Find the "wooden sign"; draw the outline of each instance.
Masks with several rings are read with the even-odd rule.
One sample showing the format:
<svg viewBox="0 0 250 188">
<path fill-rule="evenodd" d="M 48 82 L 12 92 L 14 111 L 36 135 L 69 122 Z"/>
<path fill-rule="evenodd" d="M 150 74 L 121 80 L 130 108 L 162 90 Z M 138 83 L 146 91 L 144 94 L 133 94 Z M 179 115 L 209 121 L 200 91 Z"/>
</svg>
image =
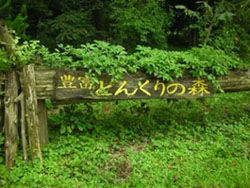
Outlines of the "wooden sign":
<svg viewBox="0 0 250 188">
<path fill-rule="evenodd" d="M 154 77 L 142 73 L 128 74 L 124 76 L 124 79 L 117 83 L 111 83 L 111 77 L 104 75 L 99 78 L 100 82 L 95 85 L 90 87 L 90 82 L 83 71 L 64 70 L 54 69 L 49 69 L 45 67 L 37 67 L 35 71 L 37 98 L 40 99 L 52 99 L 56 102 L 63 103 L 80 102 L 87 102 L 104 100 L 135 99 L 160 98 L 180 99 L 181 98 L 190 98 L 211 97 L 213 92 L 214 93 L 218 92 L 209 82 L 204 79 L 196 79 L 189 76 L 185 76 L 181 79 L 170 82 L 165 82 Z M 219 84 L 224 91 L 225 92 L 229 92 L 250 91 L 250 69 L 244 69 L 242 70 L 235 70 L 231 72 L 226 76 L 222 76 L 217 78 Z M 23 73 L 19 71 L 21 85 L 23 85 Z M 150 92 L 149 96 L 147 92 Z M 198 83 L 194 85 L 197 81 Z"/>
<path fill-rule="evenodd" d="M 55 93 L 55 99 L 60 101 L 61 100 L 69 100 L 73 99 L 75 100 L 79 99 L 84 100 L 111 100 L 134 99 L 161 98 L 174 98 L 178 99 L 183 98 L 192 98 L 211 97 L 213 92 L 213 88 L 210 82 L 204 79 L 195 79 L 187 76 L 182 79 L 177 80 L 170 82 L 165 82 L 159 79 L 154 78 L 146 75 L 142 73 L 130 74 L 126 74 L 122 80 L 118 82 L 112 82 L 111 77 L 103 75 L 99 79 L 99 83 L 94 85 L 85 73 L 80 71 L 58 71 L 55 77 L 56 88 Z"/>
</svg>

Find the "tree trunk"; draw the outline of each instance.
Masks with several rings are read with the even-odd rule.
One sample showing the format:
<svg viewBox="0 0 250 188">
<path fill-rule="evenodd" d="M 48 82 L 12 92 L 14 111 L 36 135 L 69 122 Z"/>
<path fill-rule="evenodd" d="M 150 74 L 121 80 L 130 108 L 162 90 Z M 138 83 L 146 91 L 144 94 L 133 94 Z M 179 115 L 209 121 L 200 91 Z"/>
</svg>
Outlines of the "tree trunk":
<svg viewBox="0 0 250 188">
<path fill-rule="evenodd" d="M 47 109 L 45 104 L 45 100 L 38 100 L 38 110 L 39 126 L 39 134 L 40 142 L 41 146 L 43 146 L 47 145 L 49 141 L 48 134 L 47 116 Z"/>
<path fill-rule="evenodd" d="M 4 100 L 5 106 L 4 127 L 5 135 L 5 163 L 7 168 L 14 166 L 14 159 L 17 153 L 18 145 L 18 106 L 15 100 L 17 98 L 18 94 L 18 88 L 17 75 L 14 71 L 7 74 L 7 79 L 5 87 L 5 96 Z"/>
<path fill-rule="evenodd" d="M 0 22 L 0 40 L 1 42 L 5 47 L 10 56 L 14 55 L 16 50 L 16 46 L 14 41 L 13 38 L 9 32 L 7 27 L 1 19 Z"/>
<path fill-rule="evenodd" d="M 40 143 L 39 134 L 39 129 L 38 110 L 37 97 L 36 90 L 35 85 L 36 87 L 35 78 L 34 65 L 28 65 L 23 68 L 24 78 L 24 83 L 23 88 L 25 103 L 26 119 L 28 131 L 29 142 L 31 154 L 31 158 L 34 159 L 36 156 L 41 162 L 42 158 L 42 155 Z"/>
<path fill-rule="evenodd" d="M 211 23 L 207 29 L 206 27 L 206 33 L 205 38 L 203 42 L 204 46 L 205 44 L 206 46 L 209 41 L 213 26 L 213 22 L 212 25 Z"/>
</svg>

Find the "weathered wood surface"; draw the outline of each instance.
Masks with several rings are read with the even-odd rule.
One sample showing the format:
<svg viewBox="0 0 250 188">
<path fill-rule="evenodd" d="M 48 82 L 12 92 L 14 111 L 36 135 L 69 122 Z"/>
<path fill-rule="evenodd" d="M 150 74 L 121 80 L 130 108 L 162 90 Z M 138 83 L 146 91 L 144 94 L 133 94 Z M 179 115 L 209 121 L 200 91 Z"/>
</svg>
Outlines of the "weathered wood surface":
<svg viewBox="0 0 250 188">
<path fill-rule="evenodd" d="M 55 80 L 56 70 L 42 69 L 40 68 L 35 70 L 35 74 L 36 82 L 35 80 L 36 86 L 37 98 L 40 99 L 44 99 L 53 98 L 55 91 Z M 21 84 L 22 86 L 24 82 L 23 79 L 23 73 L 21 72 L 19 72 Z"/>
<path fill-rule="evenodd" d="M 176 80 L 168 83 L 158 80 L 153 77 L 147 76 L 143 73 L 131 74 L 126 74 L 122 80 L 116 83 L 112 83 L 111 78 L 104 75 L 99 77 L 99 83 L 95 85 L 92 85 L 89 79 L 85 76 L 83 72 L 77 72 L 64 71 L 58 72 L 55 78 L 55 93 L 54 98 L 59 101 L 79 99 L 88 100 L 112 100 L 135 99 L 160 98 L 188 98 L 211 97 L 213 88 L 211 84 L 208 81 L 199 79 L 199 80 L 191 78 L 187 76 L 182 79 Z"/>
<path fill-rule="evenodd" d="M 0 85 L 4 85 L 5 78 L 6 78 L 5 74 L 0 72 Z"/>
<path fill-rule="evenodd" d="M 19 95 L 20 97 L 21 113 L 21 122 L 20 120 L 21 128 L 21 132 L 22 142 L 23 150 L 24 160 L 27 161 L 28 159 L 27 148 L 27 144 L 26 129 L 26 118 L 25 116 L 26 112 L 25 105 L 25 101 L 23 92 Z"/>
<path fill-rule="evenodd" d="M 5 161 L 6 167 L 10 168 L 10 167 L 14 166 L 14 159 L 16 155 L 18 147 L 18 106 L 15 100 L 17 98 L 18 94 L 18 86 L 17 75 L 14 71 L 7 74 L 7 80 L 5 86 L 5 96 L 4 100 L 5 106 L 4 123 L 5 141 Z"/>
<path fill-rule="evenodd" d="M 4 84 L 5 78 L 5 74 L 1 73 L 0 74 L 0 134 L 3 130 L 3 113 L 4 105 L 3 98 Z"/>
<path fill-rule="evenodd" d="M 201 88 L 194 88 L 193 86 L 196 82 L 196 87 L 202 83 L 197 84 L 195 79 L 187 76 L 182 79 L 176 80 L 170 83 L 155 79 L 142 73 L 132 74 L 127 74 L 122 81 L 115 83 L 110 83 L 110 77 L 104 76 L 100 76 L 100 82 L 92 87 L 83 71 L 38 69 L 36 69 L 35 73 L 36 81 L 36 89 L 38 99 L 43 99 L 50 98 L 56 101 L 67 101 L 72 102 L 72 100 L 89 101 L 111 100 L 130 99 L 162 98 L 190 98 L 211 97 L 213 93 L 217 92 L 210 83 L 203 79 L 203 92 L 200 91 Z M 225 76 L 218 78 L 219 83 L 225 92 L 244 91 L 250 91 L 250 69 L 245 70 L 236 70 Z M 23 84 L 22 74 L 21 72 L 21 81 Z"/>
<path fill-rule="evenodd" d="M 23 149 L 24 160 L 27 161 L 28 157 L 27 152 L 27 147 L 26 130 L 26 120 L 25 113 L 26 115 L 25 110 L 26 112 L 25 108 L 25 104 L 23 91 L 15 100 L 16 103 L 20 102 L 20 111 L 21 111 L 19 115 L 20 115 L 21 132 L 22 143 Z"/>
<path fill-rule="evenodd" d="M 219 83 L 224 91 L 227 92 L 233 92 L 246 91 L 250 91 L 250 67 L 249 69 L 243 70 L 237 70 L 233 71 L 229 74 L 226 76 L 225 76 L 218 78 Z"/>
<path fill-rule="evenodd" d="M 38 100 L 38 118 L 39 122 L 38 126 L 39 125 L 38 129 L 39 131 L 39 135 L 41 147 L 47 145 L 49 142 L 48 130 L 47 117 L 48 119 L 47 114 L 47 110 L 45 102 L 45 100 Z"/>
<path fill-rule="evenodd" d="M 18 95 L 18 80 L 17 73 L 14 71 L 7 73 L 5 86 L 4 107 L 5 105 L 4 120 L 5 142 L 5 163 L 8 168 L 12 167 L 14 164 L 14 157 L 16 156 L 18 143 L 18 127 L 17 129 L 18 121 L 18 108 L 17 104 L 15 100 Z M 5 48 L 9 56 L 11 57 L 15 56 L 16 50 L 16 44 L 13 39 L 13 38 L 6 25 L 2 19 L 0 19 L 0 42 Z M 1 88 L 1 83 L 3 83 L 5 78 L 3 74 L 0 74 L 0 86 Z"/>
<path fill-rule="evenodd" d="M 35 75 L 34 66 L 32 65 L 28 65 L 23 68 L 24 83 L 22 88 L 24 94 L 26 119 L 28 131 L 28 135 L 31 154 L 31 158 L 33 159 L 36 157 L 40 160 L 42 160 L 42 156 L 40 143 L 39 134 L 39 126 L 38 111 L 37 96 L 35 87 L 36 85 L 35 80 Z"/>
</svg>

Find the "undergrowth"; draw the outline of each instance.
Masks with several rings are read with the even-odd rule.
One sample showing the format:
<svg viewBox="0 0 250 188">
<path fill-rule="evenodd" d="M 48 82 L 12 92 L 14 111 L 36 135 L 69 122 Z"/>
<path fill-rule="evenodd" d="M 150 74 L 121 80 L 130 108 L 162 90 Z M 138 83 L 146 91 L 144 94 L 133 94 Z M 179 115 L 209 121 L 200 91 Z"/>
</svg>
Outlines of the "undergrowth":
<svg viewBox="0 0 250 188">
<path fill-rule="evenodd" d="M 43 149 L 43 164 L 35 163 L 24 163 L 21 153 L 16 161 L 17 165 L 9 172 L 0 164 L 0 186 L 5 187 L 114 187 L 233 187 L 250 187 L 249 156 L 250 132 L 250 105 L 249 92 L 233 94 L 220 94 L 211 99 L 170 101 L 164 100 L 132 101 L 92 103 L 87 105 L 77 105 L 60 107 L 60 113 L 50 112 L 50 145 Z"/>
</svg>

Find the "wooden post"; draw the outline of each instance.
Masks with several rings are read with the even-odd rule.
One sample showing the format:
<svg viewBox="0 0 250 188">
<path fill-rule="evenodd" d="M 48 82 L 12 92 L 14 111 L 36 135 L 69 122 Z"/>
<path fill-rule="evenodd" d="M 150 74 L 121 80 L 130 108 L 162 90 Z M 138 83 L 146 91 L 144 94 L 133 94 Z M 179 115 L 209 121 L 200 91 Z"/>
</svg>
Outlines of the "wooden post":
<svg viewBox="0 0 250 188">
<path fill-rule="evenodd" d="M 3 98 L 4 94 L 4 90 L 3 86 L 4 84 L 5 74 L 1 73 L 0 74 L 0 133 L 3 132 L 3 123 L 4 117 L 3 119 L 4 115 L 3 116 L 4 109 L 4 102 Z"/>
<path fill-rule="evenodd" d="M 27 149 L 26 131 L 26 124 L 25 120 L 26 122 L 25 113 L 25 107 L 24 96 L 22 92 L 16 99 L 15 102 L 20 102 L 21 118 L 20 122 L 21 126 L 21 134 L 22 142 L 23 150 L 24 160 L 26 161 L 28 160 Z"/>
<path fill-rule="evenodd" d="M 48 144 L 49 142 L 48 132 L 47 115 L 47 109 L 45 104 L 45 100 L 38 100 L 38 110 L 39 126 L 39 134 L 40 142 L 41 146 L 44 146 Z"/>
<path fill-rule="evenodd" d="M 38 109 L 37 100 L 35 77 L 34 66 L 32 65 L 28 65 L 23 68 L 24 78 L 24 83 L 23 88 L 25 103 L 26 119 L 28 131 L 29 142 L 31 154 L 31 158 L 34 159 L 36 156 L 41 162 L 42 158 L 42 155 L 40 143 L 39 134 L 39 128 L 38 123 L 39 125 L 38 116 Z"/>
<path fill-rule="evenodd" d="M 4 117 L 3 119 L 4 114 L 3 116 L 4 108 L 4 104 L 3 99 L 0 95 L 0 134 L 3 130 L 3 123 Z"/>
<path fill-rule="evenodd" d="M 5 163 L 7 168 L 14 166 L 14 159 L 16 155 L 18 147 L 18 108 L 17 104 L 15 100 L 18 95 L 18 88 L 17 75 L 14 71 L 7 74 L 7 80 L 5 86 L 5 96 L 4 100 L 5 108 L 4 121 L 5 141 Z"/>
<path fill-rule="evenodd" d="M 3 115 L 3 102 L 1 97 L 0 99 L 0 135 L 3 131 L 3 118 L 4 120 Z"/>
</svg>

